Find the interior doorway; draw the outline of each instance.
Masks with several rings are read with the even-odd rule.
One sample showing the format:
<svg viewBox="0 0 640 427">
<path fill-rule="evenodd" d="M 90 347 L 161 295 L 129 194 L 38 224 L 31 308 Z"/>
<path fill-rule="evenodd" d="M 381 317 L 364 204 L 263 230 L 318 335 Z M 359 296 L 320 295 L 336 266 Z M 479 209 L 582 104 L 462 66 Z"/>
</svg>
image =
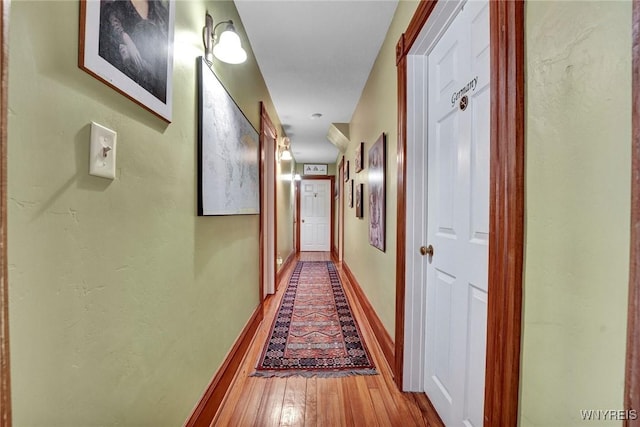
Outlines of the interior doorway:
<svg viewBox="0 0 640 427">
<path fill-rule="evenodd" d="M 332 232 L 331 223 L 331 200 L 333 196 L 329 180 L 309 180 L 303 179 L 301 182 L 301 189 L 300 193 L 301 201 L 301 244 L 301 251 L 307 251 L 328 252 L 332 250 L 331 237 Z"/>
<path fill-rule="evenodd" d="M 323 251 L 330 252 L 334 245 L 333 232 L 335 224 L 334 219 L 335 199 L 333 195 L 333 191 L 335 180 L 335 176 L 303 176 L 301 181 L 297 181 L 296 192 L 296 239 L 298 243 L 297 252 L 310 251 Z M 305 244 L 303 231 L 304 226 L 307 225 L 308 239 Z M 324 223 L 326 218 L 326 233 Z M 305 193 L 307 200 L 305 207 Z M 322 183 L 317 185 L 314 183 Z"/>
<path fill-rule="evenodd" d="M 261 177 L 260 232 L 260 301 L 263 301 L 266 295 L 275 293 L 276 275 L 276 233 L 275 189 L 276 175 L 276 148 L 277 132 L 263 104 L 261 103 L 260 143 L 261 147 Z"/>
<path fill-rule="evenodd" d="M 411 292 L 422 297 L 409 303 L 415 311 L 410 320 L 423 332 L 415 336 L 422 351 L 417 352 L 422 364 L 411 377 L 411 387 L 426 393 L 445 425 L 482 426 L 483 412 L 487 311 L 487 284 L 489 223 L 489 156 L 490 126 L 489 13 L 488 0 L 447 4 L 435 22 L 421 33 L 409 58 L 409 104 L 414 106 L 407 117 L 410 130 L 407 146 L 419 151 L 420 156 L 410 156 L 409 168 L 427 172 L 413 181 L 415 191 L 412 209 L 408 211 L 407 234 L 420 251 L 415 250 L 412 258 L 414 277 L 422 278 L 411 283 Z M 435 30 L 439 37 L 431 36 Z"/>
<path fill-rule="evenodd" d="M 486 306 L 486 371 L 483 379 L 484 405 L 473 412 L 482 414 L 476 424 L 493 426 L 517 424 L 518 405 L 522 292 L 524 198 L 524 114 L 523 105 L 524 83 L 524 2 L 498 2 L 489 2 L 490 75 L 489 108 L 485 112 L 489 118 L 490 143 L 488 177 L 489 212 L 486 221 L 491 232 L 488 236 L 488 286 Z M 462 8 L 462 2 L 433 1 L 420 3 L 406 31 L 401 37 L 397 47 L 398 85 L 398 235 L 397 248 L 395 362 L 396 383 L 405 390 L 418 390 L 424 386 L 425 370 L 425 310 L 422 306 L 426 298 L 420 266 L 423 262 L 422 245 L 427 256 L 430 250 L 423 234 L 417 236 L 409 226 L 419 211 L 427 212 L 427 202 L 415 197 L 420 190 L 418 182 L 423 179 L 423 172 L 415 161 L 426 156 L 426 146 L 416 143 L 423 128 L 415 125 L 426 112 L 425 102 L 415 97 L 426 92 L 427 72 L 415 79 L 414 67 L 426 67 L 424 56 L 430 46 L 438 41 Z M 459 103 L 478 83 L 473 75 L 464 85 L 456 90 L 452 103 Z"/>
</svg>

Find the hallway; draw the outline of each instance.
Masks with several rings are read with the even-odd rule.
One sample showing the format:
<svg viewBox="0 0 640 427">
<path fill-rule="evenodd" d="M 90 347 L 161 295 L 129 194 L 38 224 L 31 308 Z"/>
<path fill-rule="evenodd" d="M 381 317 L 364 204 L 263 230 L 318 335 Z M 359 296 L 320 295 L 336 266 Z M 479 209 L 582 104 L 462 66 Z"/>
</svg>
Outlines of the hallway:
<svg viewBox="0 0 640 427">
<path fill-rule="evenodd" d="M 354 293 L 339 263 L 336 263 L 349 302 L 380 375 L 370 376 L 353 376 L 342 378 L 306 378 L 300 377 L 278 378 L 265 378 L 249 377 L 258 359 L 294 265 L 289 266 L 280 283 L 276 294 L 267 298 L 265 302 L 265 316 L 236 377 L 212 425 L 217 426 L 389 426 L 441 426 L 422 393 L 400 393 L 393 381 L 392 375 L 360 305 L 356 303 Z M 297 257 L 302 261 L 331 261 L 330 253 L 304 252 Z"/>
</svg>

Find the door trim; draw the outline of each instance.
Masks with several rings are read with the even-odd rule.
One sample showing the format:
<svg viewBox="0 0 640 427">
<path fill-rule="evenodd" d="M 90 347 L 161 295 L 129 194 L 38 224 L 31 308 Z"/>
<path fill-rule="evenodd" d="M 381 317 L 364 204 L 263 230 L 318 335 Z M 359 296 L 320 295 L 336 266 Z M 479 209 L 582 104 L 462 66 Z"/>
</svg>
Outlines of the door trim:
<svg viewBox="0 0 640 427">
<path fill-rule="evenodd" d="M 631 191 L 631 219 L 630 242 L 630 263 L 628 305 L 628 318 L 625 381 L 624 406 L 627 410 L 640 410 L 640 75 L 640 2 L 634 0 L 632 18 L 632 140 Z M 623 426 L 634 427 L 640 426 L 640 420 L 628 420 L 623 421 Z"/>
<path fill-rule="evenodd" d="M 490 2 L 491 84 L 492 109 L 491 114 L 490 199 L 489 280 L 484 426 L 517 426 L 521 335 L 522 287 L 524 235 L 524 8 L 524 2 L 501 0 Z M 395 382 L 402 388 L 403 378 L 406 280 L 405 271 L 407 257 L 405 246 L 407 237 L 405 228 L 407 187 L 407 55 L 437 4 L 437 0 L 420 3 L 406 31 L 401 37 L 396 47 L 398 76 L 398 194 L 396 279 Z"/>
<path fill-rule="evenodd" d="M 344 255 L 344 236 L 345 202 L 344 175 L 344 157 L 343 155 L 337 167 L 338 190 L 339 194 L 338 205 L 338 213 L 339 217 L 336 222 L 338 228 L 337 233 L 338 237 L 337 250 L 335 256 L 338 262 L 342 262 Z"/>
<path fill-rule="evenodd" d="M 266 177 L 266 161 L 272 161 L 274 174 L 273 178 L 267 184 L 273 186 L 274 202 L 274 210 L 275 210 L 276 190 L 276 174 L 275 155 L 269 160 L 266 144 L 270 137 L 274 142 L 273 152 L 275 153 L 275 143 L 277 136 L 276 130 L 262 101 L 260 104 L 260 135 L 259 139 L 260 149 L 260 203 L 259 260 L 259 301 L 262 303 L 266 297 L 265 288 L 266 267 L 264 259 L 271 255 L 270 261 L 274 267 L 273 283 L 275 290 L 277 269 L 275 267 L 276 256 L 277 228 L 275 212 L 271 215 L 266 211 L 269 205 L 268 194 L 264 194 L 264 184 Z M 273 228 L 273 253 L 269 254 L 267 250 L 269 232 L 271 227 Z M 272 222 L 267 224 L 267 220 L 271 216 Z M 265 230 L 265 223 L 267 227 Z"/>
<path fill-rule="evenodd" d="M 334 235 L 333 231 L 335 224 L 334 212 L 335 204 L 335 198 L 333 194 L 335 180 L 335 176 L 310 176 L 302 175 L 300 181 L 296 181 L 296 238 L 297 242 L 296 247 L 296 253 L 300 253 L 300 226 L 301 222 L 300 218 L 301 204 L 300 196 L 301 190 L 301 180 L 328 180 L 330 181 L 331 198 L 330 209 L 330 254 L 334 244 Z"/>
<path fill-rule="evenodd" d="M 0 427 L 10 427 L 12 423 L 10 373 L 9 321 L 8 306 L 9 302 L 8 293 L 7 230 L 7 131 L 8 119 L 7 115 L 8 73 L 8 49 L 9 39 L 8 35 L 10 0 L 0 0 L 2 8 L 0 22 L 0 44 L 1 48 L 0 59 L 0 78 L 1 82 L 0 95 L 0 324 Z"/>
</svg>

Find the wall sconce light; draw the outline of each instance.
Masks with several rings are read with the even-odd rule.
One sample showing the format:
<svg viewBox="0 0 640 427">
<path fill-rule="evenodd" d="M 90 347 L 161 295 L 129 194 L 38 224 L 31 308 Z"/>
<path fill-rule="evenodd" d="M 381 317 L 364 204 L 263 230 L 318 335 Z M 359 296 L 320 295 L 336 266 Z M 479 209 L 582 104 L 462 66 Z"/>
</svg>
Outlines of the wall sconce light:
<svg viewBox="0 0 640 427">
<path fill-rule="evenodd" d="M 205 51 L 205 58 L 210 64 L 213 60 L 213 56 L 224 62 L 231 64 L 239 64 L 245 62 L 247 58 L 246 52 L 241 45 L 240 39 L 231 20 L 221 21 L 213 27 L 213 17 L 208 13 L 206 13 L 205 20 L 205 25 L 203 28 L 203 40 Z M 227 24 L 226 27 L 219 37 L 216 36 L 216 29 L 223 24 Z"/>
<path fill-rule="evenodd" d="M 290 150 L 290 140 L 288 137 L 284 137 L 282 138 L 281 138 L 278 144 L 278 152 L 277 150 L 278 158 L 278 162 L 283 161 L 281 160 L 287 161 L 292 160 L 292 156 Z"/>
</svg>

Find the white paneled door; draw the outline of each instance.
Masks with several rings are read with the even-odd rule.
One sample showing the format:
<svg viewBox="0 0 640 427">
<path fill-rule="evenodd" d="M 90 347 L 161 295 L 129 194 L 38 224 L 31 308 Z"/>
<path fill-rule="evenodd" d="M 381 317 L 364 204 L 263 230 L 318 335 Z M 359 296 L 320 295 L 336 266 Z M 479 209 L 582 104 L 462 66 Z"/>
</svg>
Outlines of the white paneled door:
<svg viewBox="0 0 640 427">
<path fill-rule="evenodd" d="M 300 247 L 301 251 L 330 251 L 331 215 L 331 201 L 332 193 L 330 180 L 302 180 L 301 185 L 301 214 Z"/>
<path fill-rule="evenodd" d="M 483 414 L 486 341 L 488 271 L 490 100 L 489 9 L 487 1 L 468 1 L 428 56 L 428 109 L 427 240 L 433 248 L 433 255 L 428 257 L 426 280 L 427 297 L 425 355 L 425 390 L 445 424 L 449 426 L 483 426 Z"/>
</svg>

